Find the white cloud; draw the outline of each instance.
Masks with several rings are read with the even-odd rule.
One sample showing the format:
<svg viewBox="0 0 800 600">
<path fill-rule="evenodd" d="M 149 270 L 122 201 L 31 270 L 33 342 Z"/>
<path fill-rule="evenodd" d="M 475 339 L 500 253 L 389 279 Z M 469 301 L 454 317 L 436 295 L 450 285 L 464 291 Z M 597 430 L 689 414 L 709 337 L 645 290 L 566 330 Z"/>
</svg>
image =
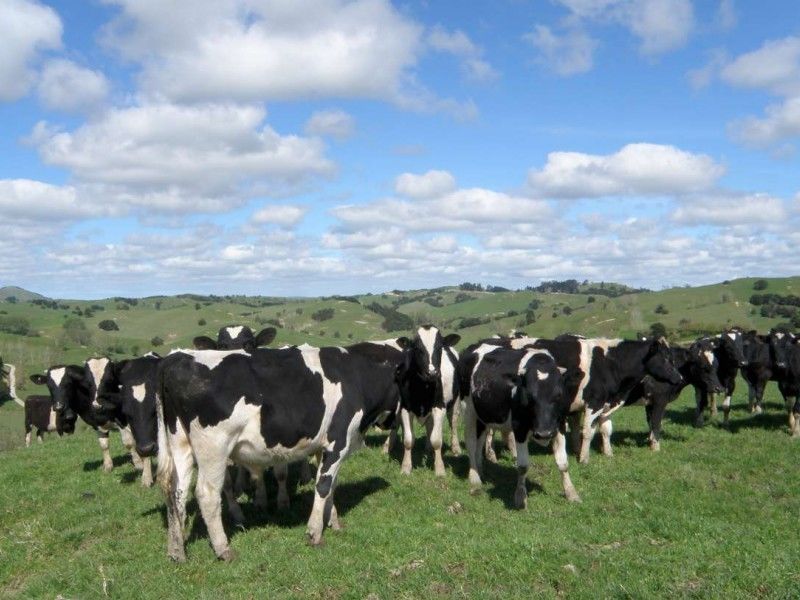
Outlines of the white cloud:
<svg viewBox="0 0 800 600">
<path fill-rule="evenodd" d="M 101 72 L 81 67 L 68 60 L 56 59 L 48 62 L 43 68 L 37 90 L 42 103 L 48 108 L 70 112 L 88 112 L 94 110 L 104 102 L 109 92 L 109 83 Z"/>
<path fill-rule="evenodd" d="M 711 198 L 697 199 L 679 207 L 672 215 L 673 220 L 679 223 L 689 225 L 730 225 L 779 224 L 786 220 L 788 214 L 783 200 L 761 194 L 747 196 L 719 199 Z"/>
<path fill-rule="evenodd" d="M 528 177 L 529 184 L 537 194 L 554 197 L 570 198 L 624 195 L 665 195 L 680 194 L 710 188 L 724 172 L 724 168 L 707 155 L 690 153 L 671 146 L 641 143 L 627 145 L 612 155 L 596 155 L 574 152 L 554 152 L 549 154 L 547 162 L 541 170 L 532 170 Z"/>
<path fill-rule="evenodd" d="M 78 190 L 72 186 L 60 186 L 29 179 L 2 179 L 0 183 L 0 210 L 6 219 L 23 219 L 61 222 L 95 216 L 106 216 L 112 213 L 111 207 L 104 207 L 100 204 L 93 204 L 79 198 Z"/>
<path fill-rule="evenodd" d="M 533 31 L 523 36 L 523 39 L 532 44 L 540 53 L 537 59 L 539 63 L 552 70 L 559 75 L 566 76 L 587 72 L 593 67 L 593 55 L 598 43 L 583 30 L 575 27 L 571 27 L 565 30 L 563 34 L 554 33 L 549 27 L 542 25 L 536 25 Z"/>
<path fill-rule="evenodd" d="M 341 140 L 346 139 L 352 136 L 355 130 L 355 120 L 351 115 L 344 111 L 340 110 L 326 110 L 314 112 L 305 125 L 304 130 L 308 135 L 327 136 Z"/>
<path fill-rule="evenodd" d="M 0 5 L 0 38 L 3 48 L 0 63 L 0 101 L 13 101 L 23 96 L 28 92 L 36 77 L 34 68 L 41 53 L 47 50 L 60 48 L 61 44 L 62 25 L 59 16 L 53 9 L 31 0 L 4 0 Z"/>
<path fill-rule="evenodd" d="M 252 214 L 251 221 L 256 224 L 275 224 L 287 228 L 295 226 L 301 221 L 308 211 L 308 208 L 295 205 L 269 205 Z"/>
<path fill-rule="evenodd" d="M 800 95 L 780 103 L 766 106 L 764 118 L 748 117 L 735 121 L 728 126 L 733 137 L 746 144 L 761 147 L 769 146 L 784 139 L 800 136 Z"/>
<path fill-rule="evenodd" d="M 428 45 L 435 50 L 451 54 L 462 59 L 461 68 L 467 79 L 479 82 L 487 82 L 495 79 L 500 75 L 489 62 L 482 58 L 483 49 L 472 41 L 467 34 L 460 30 L 448 31 L 440 26 L 436 26 L 429 32 L 427 39 Z"/>
<path fill-rule="evenodd" d="M 711 82 L 718 74 L 719 72 L 728 62 L 727 53 L 721 49 L 714 49 L 709 53 L 709 57 L 705 65 L 691 70 L 687 72 L 687 76 L 691 85 L 695 89 L 700 89 L 708 86 Z"/>
<path fill-rule="evenodd" d="M 409 173 L 404 173 L 397 177 L 395 181 L 395 190 L 397 194 L 410 198 L 423 199 L 439 197 L 446 193 L 453 191 L 457 185 L 455 179 L 449 172 L 441 170 L 431 170 L 421 175 Z"/>
<path fill-rule="evenodd" d="M 717 11 L 717 22 L 722 29 L 729 30 L 735 27 L 738 22 L 738 15 L 737 15 L 733 0 L 720 0 Z"/>
<path fill-rule="evenodd" d="M 766 41 L 759 49 L 740 55 L 721 70 L 721 80 L 735 86 L 759 89 L 764 89 L 781 96 L 800 95 L 800 36 L 790 36 L 782 39 Z"/>
<path fill-rule="evenodd" d="M 145 207 L 158 211 L 181 212 L 224 211 L 239 205 L 249 198 L 260 195 L 276 195 L 301 185 L 315 177 L 332 175 L 334 164 L 326 158 L 321 140 L 291 135 L 283 136 L 264 123 L 265 111 L 259 106 L 221 105 L 181 106 L 162 103 L 110 110 L 97 120 L 88 122 L 71 132 L 57 131 L 45 123 L 38 123 L 30 137 L 45 163 L 70 169 L 75 179 L 85 186 L 95 186 L 120 204 Z"/>
</svg>

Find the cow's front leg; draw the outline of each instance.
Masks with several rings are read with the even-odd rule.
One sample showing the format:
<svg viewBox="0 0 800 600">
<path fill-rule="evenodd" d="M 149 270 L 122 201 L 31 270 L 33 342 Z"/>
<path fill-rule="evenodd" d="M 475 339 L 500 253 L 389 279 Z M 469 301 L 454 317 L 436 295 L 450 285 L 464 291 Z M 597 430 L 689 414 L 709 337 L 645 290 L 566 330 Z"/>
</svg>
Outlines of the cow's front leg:
<svg viewBox="0 0 800 600">
<path fill-rule="evenodd" d="M 793 438 L 800 438 L 800 395 L 796 399 L 792 413 L 793 423 L 790 419 L 791 433 Z"/>
<path fill-rule="evenodd" d="M 451 453 L 455 456 L 460 456 L 461 452 L 461 448 L 458 433 L 458 421 L 460 414 L 460 406 L 461 402 L 457 397 L 452 403 L 449 409 L 449 420 L 451 432 Z"/>
<path fill-rule="evenodd" d="M 304 485 L 309 482 L 313 480 L 313 475 L 309 461 L 308 456 L 306 458 L 300 461 L 300 469 L 298 481 L 298 485 Z"/>
<path fill-rule="evenodd" d="M 106 472 L 111 472 L 113 468 L 113 462 L 110 454 L 109 435 L 108 431 L 98 431 L 98 440 L 103 456 L 103 470 Z"/>
<path fill-rule="evenodd" d="M 446 411 L 443 407 L 433 407 L 432 414 L 429 418 L 432 423 L 430 431 L 430 442 L 433 450 L 434 458 L 434 470 L 436 476 L 445 476 L 445 467 L 442 456 L 443 427 Z"/>
<path fill-rule="evenodd" d="M 554 458 L 561 475 L 563 488 L 565 496 L 570 502 L 580 502 L 581 500 L 577 492 L 572 483 L 568 470 L 568 463 L 567 448 L 565 432 L 560 428 L 555 437 L 552 444 Z"/>
<path fill-rule="evenodd" d="M 151 461 L 150 457 L 142 457 L 142 470 L 141 485 L 148 488 L 153 485 L 153 479 L 152 474 Z"/>
<path fill-rule="evenodd" d="M 412 451 L 414 439 L 413 432 L 413 415 L 407 409 L 401 409 L 401 420 L 403 431 L 404 453 L 401 466 L 401 473 L 408 475 L 411 473 L 412 467 Z"/>
<path fill-rule="evenodd" d="M 273 466 L 273 472 L 278 485 L 277 505 L 280 510 L 288 509 L 290 505 L 289 495 L 287 490 L 288 468 L 288 463 L 282 463 Z M 307 460 L 303 461 L 307 464 Z"/>
<path fill-rule="evenodd" d="M 649 442 L 651 450 L 656 451 L 660 450 L 661 425 L 666 406 L 666 401 L 658 398 L 655 398 L 652 405 L 648 406 L 649 414 L 649 421 L 650 429 Z"/>
<path fill-rule="evenodd" d="M 716 400 L 717 394 L 709 392 L 708 394 L 709 402 L 709 411 L 712 418 L 717 415 L 717 405 Z"/>
<path fill-rule="evenodd" d="M 393 425 L 389 432 L 388 436 L 384 443 L 383 448 L 383 453 L 387 455 L 391 453 L 392 448 L 394 447 L 398 440 L 398 434 L 396 425 Z"/>
<path fill-rule="evenodd" d="M 129 425 L 120 429 L 120 435 L 123 445 L 130 456 L 135 469 L 138 470 L 143 470 L 143 463 L 142 459 L 136 451 L 135 448 L 135 440 Z"/>
<path fill-rule="evenodd" d="M 483 451 L 485 459 L 494 464 L 498 462 L 497 456 L 493 446 L 494 438 L 494 430 L 491 428 L 486 428 L 485 435 L 481 444 L 484 450 Z"/>
<path fill-rule="evenodd" d="M 581 422 L 582 412 L 573 412 L 568 414 L 567 418 L 567 422 L 569 426 L 570 434 L 570 442 L 573 453 L 577 456 L 579 456 L 581 447 L 581 430 L 582 432 Z"/>
<path fill-rule="evenodd" d="M 516 441 L 517 486 L 515 492 L 514 500 L 516 508 L 521 509 L 527 508 L 527 487 L 526 483 L 527 473 L 529 469 L 529 454 L 527 440 L 523 442 Z"/>
<path fill-rule="evenodd" d="M 610 457 L 613 456 L 613 450 L 611 444 L 611 437 L 613 430 L 613 425 L 611 419 L 608 417 L 601 417 L 599 421 L 599 427 L 601 435 L 602 449 L 602 453 L 606 456 Z"/>
<path fill-rule="evenodd" d="M 249 469 L 250 476 L 255 487 L 254 506 L 260 510 L 266 511 L 268 505 L 266 487 L 264 477 L 264 471 L 263 467 L 258 467 Z"/>
<path fill-rule="evenodd" d="M 704 423 L 704 412 L 707 405 L 708 397 L 707 393 L 695 387 L 695 395 L 696 405 L 694 427 L 703 427 Z"/>
<path fill-rule="evenodd" d="M 582 435 L 581 451 L 579 458 L 579 463 L 586 464 L 589 462 L 590 448 L 591 443 L 596 431 L 595 421 L 602 413 L 602 409 L 593 412 L 587 407 L 585 411 Z"/>
<path fill-rule="evenodd" d="M 26 431 L 25 440 L 25 444 L 26 448 L 31 446 L 32 434 L 32 430 L 28 429 Z"/>
<path fill-rule="evenodd" d="M 516 441 L 515 434 L 513 431 L 509 430 L 502 433 L 507 448 L 513 459 L 516 460 L 517 456 L 518 445 Z"/>
</svg>

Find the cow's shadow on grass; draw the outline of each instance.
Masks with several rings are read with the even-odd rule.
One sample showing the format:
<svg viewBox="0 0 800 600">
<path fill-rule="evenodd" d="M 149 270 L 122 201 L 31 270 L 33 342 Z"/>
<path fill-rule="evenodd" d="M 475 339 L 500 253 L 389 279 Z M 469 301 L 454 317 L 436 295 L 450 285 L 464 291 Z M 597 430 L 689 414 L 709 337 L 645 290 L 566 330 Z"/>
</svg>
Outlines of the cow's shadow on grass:
<svg viewBox="0 0 800 600">
<path fill-rule="evenodd" d="M 730 419 L 728 427 L 732 434 L 736 434 L 743 430 L 761 429 L 764 430 L 780 430 L 788 427 L 788 420 L 787 413 L 784 407 L 776 405 L 764 406 L 765 410 L 760 414 L 747 414 L 740 417 Z"/>
<path fill-rule="evenodd" d="M 729 423 L 725 426 L 721 407 L 715 417 L 710 417 L 708 410 L 704 411 L 704 427 L 716 427 L 730 431 L 734 435 L 743 430 L 761 429 L 766 430 L 778 430 L 787 427 L 787 413 L 784 405 L 776 402 L 766 402 L 762 404 L 764 411 L 760 414 L 750 414 L 745 405 L 734 405 L 731 410 Z M 688 426 L 694 426 L 695 420 L 695 407 L 687 407 L 682 409 L 670 409 L 666 411 L 665 418 L 675 423 Z"/>
<path fill-rule="evenodd" d="M 125 454 L 112 457 L 112 462 L 115 469 L 126 464 L 131 464 L 131 460 L 129 454 Z M 86 461 L 83 466 L 83 472 L 89 472 L 101 469 L 103 465 L 102 459 L 91 461 Z"/>
<path fill-rule="evenodd" d="M 612 446 L 649 447 L 649 440 L 650 432 L 639 430 L 635 431 L 621 429 L 623 430 L 614 430 L 612 434 Z M 677 441 L 681 442 L 686 441 L 686 437 L 669 431 L 668 429 L 661 429 L 660 441 Z M 597 449 L 601 449 L 601 441 L 598 434 L 596 444 Z"/>
</svg>

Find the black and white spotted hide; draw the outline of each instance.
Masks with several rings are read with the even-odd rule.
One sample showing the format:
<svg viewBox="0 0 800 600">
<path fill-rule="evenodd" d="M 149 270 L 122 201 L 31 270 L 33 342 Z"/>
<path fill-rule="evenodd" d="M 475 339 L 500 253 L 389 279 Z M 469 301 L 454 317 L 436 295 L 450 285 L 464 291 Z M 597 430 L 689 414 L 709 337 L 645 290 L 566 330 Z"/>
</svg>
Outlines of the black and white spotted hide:
<svg viewBox="0 0 800 600">
<path fill-rule="evenodd" d="M 59 413 L 53 410 L 53 401 L 50 396 L 38 395 L 28 395 L 24 401 L 24 409 L 25 441 L 26 447 L 30 446 L 32 438 L 32 429 L 36 428 L 37 442 L 42 443 L 44 432 L 57 432 L 59 436 L 73 433 L 75 428 L 76 415 L 72 413 Z"/>
</svg>

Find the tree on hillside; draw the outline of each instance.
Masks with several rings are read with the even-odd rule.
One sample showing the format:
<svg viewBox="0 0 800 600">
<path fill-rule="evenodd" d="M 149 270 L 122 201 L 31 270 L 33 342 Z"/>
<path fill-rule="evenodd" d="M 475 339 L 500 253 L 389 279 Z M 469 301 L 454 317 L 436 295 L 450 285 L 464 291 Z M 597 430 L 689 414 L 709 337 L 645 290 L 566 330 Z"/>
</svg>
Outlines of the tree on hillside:
<svg viewBox="0 0 800 600">
<path fill-rule="evenodd" d="M 119 327 L 117 323 L 113 320 L 109 319 L 106 319 L 99 322 L 98 325 L 99 328 L 105 331 L 118 331 Z"/>
<path fill-rule="evenodd" d="M 87 328 L 85 322 L 78 318 L 72 317 L 65 320 L 62 326 L 63 330 L 63 342 L 75 344 L 82 346 L 88 346 L 91 342 L 91 333 Z"/>
<path fill-rule="evenodd" d="M 764 279 L 759 279 L 754 282 L 753 287 L 754 290 L 759 291 L 767 289 L 768 285 L 768 282 Z"/>
<path fill-rule="evenodd" d="M 667 337 L 668 332 L 666 326 L 660 322 L 656 322 L 652 324 L 651 323 L 650 328 L 649 335 L 654 338 Z"/>
</svg>

